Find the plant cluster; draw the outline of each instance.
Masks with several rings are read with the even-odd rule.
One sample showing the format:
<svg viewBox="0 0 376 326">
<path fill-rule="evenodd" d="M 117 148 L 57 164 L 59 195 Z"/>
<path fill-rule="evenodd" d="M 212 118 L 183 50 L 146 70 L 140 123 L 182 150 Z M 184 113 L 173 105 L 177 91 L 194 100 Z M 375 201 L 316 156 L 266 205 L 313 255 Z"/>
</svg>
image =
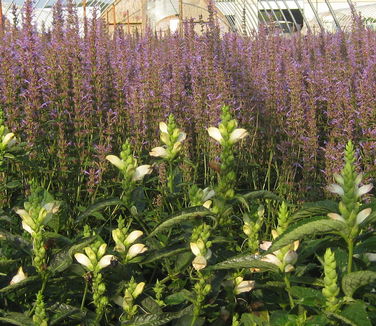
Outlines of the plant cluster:
<svg viewBox="0 0 376 326">
<path fill-rule="evenodd" d="M 169 35 L 163 38 L 148 32 L 144 35 L 126 36 L 118 30 L 112 39 L 106 33 L 100 20 L 92 19 L 81 34 L 74 6 L 69 2 L 65 16 L 59 3 L 55 8 L 52 31 L 39 33 L 33 28 L 31 4 L 27 1 L 22 26 L 6 28 L 0 44 L 0 324 L 37 326 L 70 325 L 186 326 L 343 325 L 371 326 L 376 323 L 376 249 L 375 234 L 376 204 L 373 193 L 375 149 L 374 70 L 376 33 L 356 25 L 351 33 L 294 36 L 289 39 L 262 31 L 250 39 L 231 34 L 221 36 L 213 24 L 201 35 L 195 35 L 187 23 L 185 35 Z M 313 202 L 300 202 L 313 197 Z"/>
</svg>

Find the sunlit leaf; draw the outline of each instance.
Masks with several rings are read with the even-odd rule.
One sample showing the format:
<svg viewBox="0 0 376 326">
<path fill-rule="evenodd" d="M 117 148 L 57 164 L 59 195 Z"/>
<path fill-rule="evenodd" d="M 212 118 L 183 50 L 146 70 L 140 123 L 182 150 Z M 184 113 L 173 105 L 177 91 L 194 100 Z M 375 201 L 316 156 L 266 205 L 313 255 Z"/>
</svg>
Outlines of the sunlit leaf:
<svg viewBox="0 0 376 326">
<path fill-rule="evenodd" d="M 324 217 L 315 218 L 304 220 L 294 224 L 287 229 L 284 233 L 277 238 L 267 252 L 273 252 L 288 245 L 297 240 L 301 240 L 307 237 L 320 234 L 333 233 L 344 231 L 348 227 L 344 223 Z"/>
<path fill-rule="evenodd" d="M 149 234 L 148 238 L 149 238 L 155 235 L 164 230 L 181 223 L 187 220 L 199 217 L 203 217 L 208 215 L 212 213 L 207 209 L 202 206 L 196 206 L 198 207 L 193 207 L 180 212 L 169 218 L 158 226 Z"/>
</svg>

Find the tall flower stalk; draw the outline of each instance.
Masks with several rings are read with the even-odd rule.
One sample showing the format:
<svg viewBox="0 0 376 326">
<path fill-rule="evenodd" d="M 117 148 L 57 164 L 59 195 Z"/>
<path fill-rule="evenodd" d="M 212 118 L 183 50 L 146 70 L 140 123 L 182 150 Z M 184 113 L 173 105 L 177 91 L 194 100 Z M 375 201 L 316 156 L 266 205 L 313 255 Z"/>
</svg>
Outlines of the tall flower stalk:
<svg viewBox="0 0 376 326">
<path fill-rule="evenodd" d="M 346 224 L 347 228 L 341 234 L 348 246 L 348 260 L 347 271 L 349 274 L 352 270 L 353 255 L 354 245 L 357 238 L 362 230 L 362 224 L 371 213 L 372 209 L 368 208 L 362 209 L 361 204 L 361 197 L 371 191 L 373 187 L 372 184 L 361 185 L 362 179 L 363 178 L 362 174 L 357 174 L 355 170 L 355 160 L 356 160 L 354 147 L 351 141 L 348 141 L 344 154 L 345 158 L 345 164 L 340 175 L 336 173 L 335 178 L 338 184 L 332 184 L 327 187 L 329 191 L 341 197 L 338 207 L 339 213 L 329 213 L 328 216 L 333 219 Z"/>
<path fill-rule="evenodd" d="M 227 106 L 223 106 L 222 109 L 221 121 L 218 127 L 209 127 L 207 130 L 210 137 L 211 137 L 219 143 L 221 147 L 220 164 L 220 170 L 218 180 L 218 184 L 215 190 L 219 200 L 215 202 L 217 205 L 213 208 L 218 212 L 223 213 L 224 208 L 222 204 L 228 200 L 232 199 L 235 195 L 236 176 L 235 167 L 234 144 L 248 136 L 248 132 L 242 128 L 237 128 L 238 122 L 231 117 L 230 108 Z"/>
</svg>

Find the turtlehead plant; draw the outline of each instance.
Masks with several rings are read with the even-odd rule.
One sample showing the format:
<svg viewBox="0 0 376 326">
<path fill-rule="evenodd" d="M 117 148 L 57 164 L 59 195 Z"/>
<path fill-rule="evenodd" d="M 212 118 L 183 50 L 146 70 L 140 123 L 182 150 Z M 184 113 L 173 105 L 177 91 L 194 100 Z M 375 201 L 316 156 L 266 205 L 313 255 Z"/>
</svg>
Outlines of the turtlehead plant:
<svg viewBox="0 0 376 326">
<path fill-rule="evenodd" d="M 248 214 L 244 213 L 243 216 L 243 232 L 248 238 L 248 246 L 250 249 L 252 253 L 257 253 L 259 248 L 259 232 L 263 224 L 265 210 L 263 205 L 260 205 L 257 210 L 253 216 L 249 216 Z"/>
<path fill-rule="evenodd" d="M 133 155 L 129 141 L 126 141 L 122 146 L 122 150 L 120 154 L 120 158 L 114 155 L 109 155 L 105 157 L 108 161 L 119 169 L 123 176 L 123 182 L 122 182 L 124 193 L 123 197 L 128 203 L 130 199 L 132 191 L 133 191 L 136 183 L 143 180 L 144 177 L 152 172 L 152 168 L 151 165 L 142 165 L 138 166 L 138 161 Z"/>
<path fill-rule="evenodd" d="M 103 277 L 101 273 L 101 270 L 110 265 L 117 258 L 113 255 L 105 255 L 107 247 L 107 244 L 103 243 L 103 242 L 99 240 L 90 246 L 83 249 L 85 253 L 78 253 L 74 254 L 75 259 L 90 273 L 92 274 L 92 281 L 93 301 L 96 308 L 96 318 L 98 323 L 102 317 L 109 302 L 109 301 L 105 294 L 106 290 L 106 286 L 103 280 Z"/>
<path fill-rule="evenodd" d="M 212 204 L 212 200 L 211 200 L 215 195 L 215 191 L 212 189 L 208 187 L 204 189 L 199 188 L 197 185 L 192 185 L 190 189 L 189 190 L 190 206 L 199 206 L 201 205 L 208 209 L 210 208 Z"/>
<path fill-rule="evenodd" d="M 41 188 L 32 191 L 32 193 L 29 197 L 27 202 L 24 203 L 24 209 L 17 209 L 16 212 L 22 219 L 22 228 L 29 233 L 33 240 L 33 264 L 37 271 L 43 276 L 45 272 L 47 260 L 46 254 L 46 250 L 44 246 L 44 228 L 52 218 L 54 214 L 58 213 L 60 205 L 60 202 L 53 200 L 53 197 Z"/>
<path fill-rule="evenodd" d="M 164 159 L 171 162 L 177 157 L 181 150 L 182 143 L 186 138 L 186 133 L 180 130 L 176 125 L 175 120 L 173 115 L 169 115 L 168 121 L 167 123 L 163 122 L 159 122 L 160 135 L 160 139 L 165 145 L 153 148 L 149 154 L 150 156 L 157 157 Z"/>
<path fill-rule="evenodd" d="M 293 298 L 291 294 L 291 287 L 289 275 L 295 270 L 295 265 L 298 259 L 297 250 L 300 242 L 297 240 L 291 244 L 273 252 L 272 254 L 267 254 L 261 258 L 261 260 L 275 265 L 279 268 L 284 277 L 285 287 L 288 294 L 290 304 L 290 308 L 293 309 L 295 305 Z M 287 206 L 285 202 L 282 202 L 278 214 L 278 225 L 276 230 L 272 230 L 272 236 L 274 240 L 281 235 L 287 228 L 289 224 L 289 214 Z M 273 243 L 269 241 L 263 241 L 260 245 L 260 249 L 267 251 Z"/>
<path fill-rule="evenodd" d="M 218 184 L 215 190 L 219 200 L 215 202 L 213 210 L 217 213 L 224 211 L 223 202 L 232 199 L 235 195 L 235 189 L 236 179 L 234 150 L 233 145 L 248 136 L 248 132 L 242 128 L 237 128 L 238 122 L 232 118 L 229 107 L 223 105 L 222 110 L 221 121 L 218 127 L 209 127 L 207 130 L 208 134 L 221 145 L 220 166 Z M 229 222 L 222 218 L 220 220 L 221 223 Z"/>
<path fill-rule="evenodd" d="M 195 256 L 194 260 L 192 262 L 193 268 L 197 271 L 199 271 L 207 266 L 207 262 L 210 258 L 212 254 L 211 250 L 209 249 L 211 246 L 211 241 L 208 240 L 210 236 L 210 226 L 204 223 L 194 229 L 191 237 L 190 248 L 192 252 Z"/>
<path fill-rule="evenodd" d="M 148 248 L 144 244 L 138 243 L 133 243 L 137 240 L 143 235 L 143 232 L 139 230 L 135 230 L 129 233 L 128 232 L 128 228 L 124 226 L 124 220 L 120 219 L 118 224 L 118 228 L 112 231 L 112 237 L 116 245 L 115 246 L 114 250 L 118 252 L 121 256 L 124 264 L 128 262 L 137 256 L 145 252 Z"/>
<path fill-rule="evenodd" d="M 138 305 L 135 304 L 135 300 L 141 295 L 143 291 L 145 286 L 145 282 L 143 282 L 137 283 L 134 279 L 133 277 L 132 277 L 125 291 L 124 296 L 124 297 L 119 300 L 124 311 L 124 316 L 122 317 L 122 321 L 126 321 L 132 319 L 137 313 L 138 309 Z"/>
<path fill-rule="evenodd" d="M 279 267 L 282 272 L 287 273 L 291 272 L 295 269 L 294 265 L 297 261 L 298 257 L 297 250 L 299 247 L 299 241 L 297 240 L 290 245 L 283 248 L 272 253 L 273 254 L 268 254 L 261 258 L 261 260 L 271 263 Z M 287 229 L 289 222 L 289 215 L 287 205 L 283 201 L 279 209 L 278 218 L 278 226 L 276 230 L 272 230 L 272 236 L 274 240 L 283 233 Z M 263 241 L 260 245 L 260 249 L 267 251 L 273 243 L 270 241 Z"/>
<path fill-rule="evenodd" d="M 329 213 L 327 217 L 342 222 L 347 226 L 341 235 L 347 243 L 349 255 L 348 268 L 348 272 L 352 272 L 352 264 L 354 243 L 361 231 L 363 223 L 372 212 L 371 208 L 361 209 L 361 197 L 371 191 L 373 187 L 372 184 L 361 185 L 362 179 L 362 174 L 357 174 L 355 170 L 355 152 L 354 147 L 351 141 L 349 141 L 346 146 L 344 156 L 345 154 L 345 165 L 340 175 L 335 175 L 334 177 L 338 184 L 332 184 L 327 187 L 329 191 L 340 196 L 341 198 L 338 207 L 339 213 Z"/>
</svg>

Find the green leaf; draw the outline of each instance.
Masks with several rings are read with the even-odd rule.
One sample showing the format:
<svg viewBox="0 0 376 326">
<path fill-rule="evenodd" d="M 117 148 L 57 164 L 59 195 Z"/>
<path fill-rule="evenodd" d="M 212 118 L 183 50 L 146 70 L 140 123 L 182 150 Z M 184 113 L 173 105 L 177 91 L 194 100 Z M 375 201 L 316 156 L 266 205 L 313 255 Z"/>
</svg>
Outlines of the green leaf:
<svg viewBox="0 0 376 326">
<path fill-rule="evenodd" d="M 130 321 L 123 322 L 122 325 L 131 326 L 157 326 L 166 324 L 171 321 L 179 318 L 183 316 L 192 312 L 192 306 L 190 306 L 178 312 L 166 313 L 154 314 L 150 314 L 138 316 L 133 319 Z"/>
<path fill-rule="evenodd" d="M 299 219 L 304 218 L 308 218 L 316 216 L 321 216 L 331 212 L 337 212 L 338 210 L 338 203 L 334 201 L 330 200 L 323 200 L 325 201 L 320 201 L 307 203 L 299 210 L 291 216 L 291 220 Z"/>
<path fill-rule="evenodd" d="M 17 290 L 25 287 L 30 285 L 31 284 L 36 283 L 41 281 L 39 277 L 40 276 L 30 276 L 32 277 L 27 277 L 27 278 L 15 284 L 9 285 L 5 287 L 0 289 L 0 293 L 6 293 L 8 294 Z"/>
<path fill-rule="evenodd" d="M 352 297 L 356 290 L 360 287 L 376 281 L 376 272 L 372 271 L 356 271 L 358 272 L 353 272 L 345 275 L 342 280 L 342 287 L 343 291 L 348 297 Z"/>
<path fill-rule="evenodd" d="M 265 199 L 269 199 L 279 201 L 283 200 L 280 197 L 269 191 L 265 190 L 257 190 L 259 191 L 254 191 L 243 194 L 237 195 L 234 198 L 234 200 L 238 200 L 242 198 L 248 200 L 248 201 L 258 199 L 260 198 Z"/>
<path fill-rule="evenodd" d="M 203 217 L 208 215 L 211 214 L 210 210 L 209 210 L 202 206 L 197 206 L 185 210 L 174 215 L 167 220 L 163 222 L 158 226 L 149 234 L 148 238 L 149 238 L 157 234 L 162 231 L 187 220 L 199 217 Z"/>
<path fill-rule="evenodd" d="M 160 260 L 160 259 L 178 255 L 179 254 L 186 251 L 189 251 L 186 246 L 175 246 L 167 248 L 166 248 L 159 250 L 152 251 L 149 255 L 147 255 L 143 261 L 139 264 L 145 264 Z"/>
<path fill-rule="evenodd" d="M 73 259 L 72 256 L 77 252 L 81 250 L 85 247 L 89 245 L 91 243 L 97 238 L 95 237 L 89 237 L 91 238 L 86 238 L 81 242 L 74 245 L 66 248 L 55 254 L 51 260 L 48 268 L 51 272 L 55 273 L 64 271 L 65 270 L 73 263 Z"/>
<path fill-rule="evenodd" d="M 3 317 L 0 317 L 0 321 L 6 322 L 13 325 L 22 326 L 34 326 L 34 324 L 31 318 L 27 317 L 25 314 L 16 312 L 11 312 L 9 313 L 5 313 L 7 314 Z"/>
<path fill-rule="evenodd" d="M 362 302 L 356 302 L 347 306 L 342 312 L 338 313 L 334 313 L 326 312 L 326 313 L 329 317 L 333 317 L 339 320 L 340 320 L 348 325 L 355 326 L 372 326 L 372 323 L 371 323 L 367 313 L 365 304 Z"/>
<path fill-rule="evenodd" d="M 96 216 L 98 211 L 106 207 L 111 206 L 119 205 L 123 205 L 124 203 L 123 201 L 117 198 L 112 198 L 108 199 L 102 200 L 92 205 L 85 210 L 81 215 L 77 217 L 76 222 L 80 222 L 81 221 L 85 218 L 89 216 Z"/>
<path fill-rule="evenodd" d="M 330 322 L 328 318 L 323 314 L 319 315 L 313 316 L 310 317 L 306 320 L 304 325 L 307 326 L 323 326 L 330 325 Z"/>
<path fill-rule="evenodd" d="M 185 289 L 184 289 L 179 292 L 175 293 L 174 293 L 166 297 L 166 299 L 164 300 L 167 305 L 177 305 L 182 303 L 186 301 L 190 301 L 194 300 L 194 298 L 191 292 Z"/>
<path fill-rule="evenodd" d="M 271 314 L 270 323 L 271 326 L 296 326 L 297 324 L 297 316 L 295 315 L 289 314 L 288 312 L 284 311 L 276 311 Z"/>
<path fill-rule="evenodd" d="M 292 296 L 296 298 L 295 302 L 299 304 L 300 304 L 313 307 L 324 305 L 325 301 L 325 297 L 323 295 L 321 291 L 314 289 L 306 287 L 298 286 L 294 286 L 291 288 L 291 292 Z"/>
<path fill-rule="evenodd" d="M 278 266 L 274 265 L 274 264 L 262 261 L 255 255 L 248 254 L 244 255 L 239 255 L 228 259 L 213 266 L 209 266 L 207 269 L 219 270 L 226 269 L 250 268 L 259 268 L 263 270 L 267 270 L 275 272 L 278 272 L 279 270 Z"/>
<path fill-rule="evenodd" d="M 12 182 L 7 183 L 5 187 L 9 189 L 14 189 L 20 187 L 21 185 L 20 181 L 16 180 L 14 181 L 10 181 Z"/>
<path fill-rule="evenodd" d="M 290 244 L 296 240 L 300 240 L 306 237 L 319 234 L 334 233 L 343 231 L 347 228 L 346 224 L 339 221 L 330 219 L 325 217 L 318 217 L 305 220 L 301 221 L 292 225 L 281 235 L 275 240 L 270 248 L 269 247 L 268 253 L 273 252 Z"/>
<path fill-rule="evenodd" d="M 269 325 L 268 321 L 254 314 L 248 313 L 243 313 L 240 321 L 242 326 L 253 326 L 255 325 L 260 326 Z"/>
<path fill-rule="evenodd" d="M 85 316 L 86 314 L 83 312 L 78 308 L 63 303 L 59 303 L 52 306 L 52 307 L 47 310 L 49 310 L 54 312 L 54 314 L 50 321 L 49 325 L 51 326 L 55 325 L 59 325 L 61 322 L 69 317 L 78 321 L 82 320 Z"/>
<path fill-rule="evenodd" d="M 193 314 L 189 314 L 191 315 L 186 315 L 180 318 L 174 325 L 175 326 L 200 326 L 204 325 L 205 321 L 203 318 L 199 317 L 196 319 L 194 320 L 194 317 Z M 194 321 L 193 323 L 193 319 Z"/>
<path fill-rule="evenodd" d="M 146 311 L 153 314 L 159 314 L 163 312 L 162 309 L 154 299 L 150 297 L 147 297 L 141 301 L 142 306 L 144 309 Z"/>
</svg>

